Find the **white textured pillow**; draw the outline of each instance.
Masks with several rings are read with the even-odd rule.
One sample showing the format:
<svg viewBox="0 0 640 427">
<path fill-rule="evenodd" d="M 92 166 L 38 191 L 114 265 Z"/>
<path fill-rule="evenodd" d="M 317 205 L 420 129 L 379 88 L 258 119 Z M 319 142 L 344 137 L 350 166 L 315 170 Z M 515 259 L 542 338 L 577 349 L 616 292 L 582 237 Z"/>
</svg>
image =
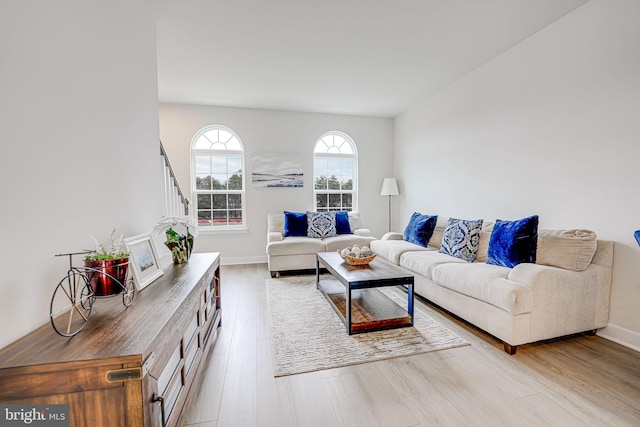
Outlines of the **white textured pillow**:
<svg viewBox="0 0 640 427">
<path fill-rule="evenodd" d="M 436 226 L 432 235 L 428 242 L 428 246 L 438 249 L 441 247 L 444 231 L 448 223 L 449 218 L 447 217 L 438 216 L 438 219 L 436 223 Z"/>
<path fill-rule="evenodd" d="M 359 212 L 349 211 L 348 215 L 350 227 L 352 231 L 355 230 L 362 228 L 362 226 Z"/>
<path fill-rule="evenodd" d="M 579 229 L 574 229 L 570 230 L 539 230 L 538 237 L 536 260 L 537 264 L 553 266 L 575 271 L 583 271 L 589 266 L 597 248 L 597 236 L 595 232 L 589 230 Z"/>
<path fill-rule="evenodd" d="M 488 254 L 488 248 L 490 239 L 494 224 L 494 222 L 486 221 L 482 223 L 483 225 L 479 243 L 478 252 L 476 256 L 476 262 L 486 262 Z"/>
<path fill-rule="evenodd" d="M 269 213 L 267 217 L 268 226 L 267 231 L 270 232 L 277 232 L 284 233 L 284 215 L 281 211 L 280 213 Z"/>
</svg>

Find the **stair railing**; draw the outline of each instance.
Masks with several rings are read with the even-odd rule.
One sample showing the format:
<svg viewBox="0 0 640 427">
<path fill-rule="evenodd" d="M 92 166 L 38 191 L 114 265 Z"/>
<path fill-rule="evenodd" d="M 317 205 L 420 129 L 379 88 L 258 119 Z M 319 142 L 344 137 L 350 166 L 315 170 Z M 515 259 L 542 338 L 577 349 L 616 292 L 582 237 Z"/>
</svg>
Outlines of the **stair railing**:
<svg viewBox="0 0 640 427">
<path fill-rule="evenodd" d="M 163 166 L 162 195 L 162 212 L 164 216 L 178 216 L 189 215 L 189 199 L 185 196 L 181 189 L 166 152 L 161 141 L 160 142 L 160 153 Z"/>
</svg>

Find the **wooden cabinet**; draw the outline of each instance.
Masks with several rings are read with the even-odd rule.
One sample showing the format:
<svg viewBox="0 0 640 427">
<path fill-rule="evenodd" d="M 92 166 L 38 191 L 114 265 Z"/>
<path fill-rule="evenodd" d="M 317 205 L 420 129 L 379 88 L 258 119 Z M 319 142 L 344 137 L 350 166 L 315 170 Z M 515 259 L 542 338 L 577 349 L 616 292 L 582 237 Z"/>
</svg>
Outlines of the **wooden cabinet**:
<svg viewBox="0 0 640 427">
<path fill-rule="evenodd" d="M 181 425 L 199 382 L 205 359 L 216 339 L 221 322 L 219 253 L 193 254 L 188 264 L 164 266 L 165 274 L 135 296 L 134 304 L 126 309 L 120 297 L 97 299 L 85 329 L 72 338 L 62 338 L 47 324 L 0 350 L 0 403 L 69 404 L 70 426 L 148 426 Z"/>
</svg>

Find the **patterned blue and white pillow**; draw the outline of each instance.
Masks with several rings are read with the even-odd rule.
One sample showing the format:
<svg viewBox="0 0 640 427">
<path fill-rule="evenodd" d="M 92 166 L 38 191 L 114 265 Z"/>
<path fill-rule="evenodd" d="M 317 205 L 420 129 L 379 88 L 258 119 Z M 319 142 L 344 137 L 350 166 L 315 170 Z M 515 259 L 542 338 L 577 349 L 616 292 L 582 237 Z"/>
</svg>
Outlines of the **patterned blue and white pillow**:
<svg viewBox="0 0 640 427">
<path fill-rule="evenodd" d="M 450 218 L 444 232 L 441 247 L 439 252 L 443 253 L 471 262 L 475 260 L 478 250 L 482 227 L 483 220 L 466 220 Z"/>
<path fill-rule="evenodd" d="M 337 235 L 336 224 L 336 217 L 335 212 L 313 212 L 307 211 L 307 237 L 318 238 L 332 237 Z"/>
</svg>

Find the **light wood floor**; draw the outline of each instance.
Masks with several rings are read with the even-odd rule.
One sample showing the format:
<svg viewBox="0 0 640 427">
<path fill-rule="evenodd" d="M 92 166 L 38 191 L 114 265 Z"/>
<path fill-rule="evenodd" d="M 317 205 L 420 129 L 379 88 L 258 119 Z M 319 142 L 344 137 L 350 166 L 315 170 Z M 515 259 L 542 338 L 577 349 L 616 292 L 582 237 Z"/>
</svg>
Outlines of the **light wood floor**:
<svg viewBox="0 0 640 427">
<path fill-rule="evenodd" d="M 366 426 L 397 427 L 414 426 L 640 426 L 640 353 L 596 336 L 577 336 L 520 346 L 514 356 L 506 355 L 499 340 L 431 306 L 419 303 L 430 315 L 469 342 L 470 346 L 323 371 L 278 378 L 273 377 L 264 280 L 270 277 L 265 265 L 222 266 L 222 329 L 208 360 L 201 388 L 189 411 L 186 425 L 225 427 L 278 426 Z"/>
</svg>

